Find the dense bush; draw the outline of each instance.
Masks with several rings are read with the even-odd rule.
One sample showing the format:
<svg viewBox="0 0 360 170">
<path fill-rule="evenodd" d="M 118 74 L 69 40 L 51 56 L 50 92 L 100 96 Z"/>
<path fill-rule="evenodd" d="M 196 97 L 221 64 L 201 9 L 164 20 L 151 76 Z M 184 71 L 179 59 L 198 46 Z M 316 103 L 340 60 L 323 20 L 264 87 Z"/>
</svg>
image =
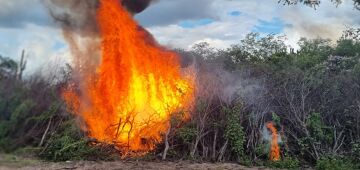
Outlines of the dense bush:
<svg viewBox="0 0 360 170">
<path fill-rule="evenodd" d="M 342 158 L 329 157 L 325 157 L 320 159 L 316 162 L 316 167 L 314 167 L 318 170 L 350 170 L 355 169 L 354 165 L 350 162 L 352 161 L 342 159 Z"/>
<path fill-rule="evenodd" d="M 297 159 L 289 157 L 284 157 L 282 160 L 273 162 L 271 161 L 267 162 L 266 166 L 273 168 L 282 169 L 299 169 L 300 165 L 300 163 Z"/>
<path fill-rule="evenodd" d="M 177 50 L 180 54 L 192 60 L 184 61 L 182 65 L 190 65 L 186 62 L 194 62 L 198 69 L 196 99 L 193 109 L 175 114 L 170 123 L 171 127 L 164 137 L 164 143 L 159 144 L 156 151 L 149 155 L 166 159 L 190 159 L 200 161 L 235 161 L 249 165 L 265 165 L 277 168 L 286 168 L 291 169 L 299 167 L 300 162 L 314 165 L 318 169 L 345 169 L 358 168 L 360 152 L 360 43 L 356 35 L 345 32 L 344 36 L 334 44 L 325 39 L 300 39 L 298 51 L 288 50 L 282 38 L 271 35 L 263 37 L 254 33 L 250 34 L 238 44 L 224 50 L 213 49 L 205 43 L 198 44 L 191 51 Z M 24 146 L 41 147 L 40 156 L 45 159 L 56 161 L 87 159 L 113 160 L 114 156 L 114 147 L 96 143 L 90 139 L 77 127 L 73 117 L 67 113 L 60 96 L 60 90 L 71 72 L 64 73 L 65 77 L 57 80 L 35 76 L 24 79 L 19 78 L 18 64 L 10 59 L 0 57 L 0 151 L 11 151 Z M 281 139 L 281 160 L 277 162 L 268 162 L 269 141 L 265 140 L 263 129 L 268 121 L 274 122 Z M 190 115 L 189 120 L 184 123 L 181 118 L 185 113 Z"/>
<path fill-rule="evenodd" d="M 287 51 L 281 37 L 276 37 L 272 35 L 261 37 L 257 34 L 250 34 L 238 44 L 226 50 L 217 50 L 204 43 L 195 46 L 194 50 L 186 53 L 191 54 L 197 58 L 201 58 L 199 62 L 212 68 L 211 64 L 222 62 L 225 69 L 235 73 L 235 77 L 246 83 L 256 82 L 248 86 L 255 86 L 264 87 L 264 91 L 259 90 L 254 104 L 254 95 L 248 96 L 240 90 L 237 100 L 243 103 L 238 114 L 239 118 L 237 123 L 241 124 L 245 133 L 245 139 L 243 152 L 250 156 L 251 160 L 266 159 L 263 152 L 266 147 L 261 141 L 261 130 L 265 122 L 270 120 L 276 123 L 286 146 L 282 146 L 283 153 L 283 160 L 291 160 L 295 157 L 312 164 L 329 155 L 341 155 L 353 160 L 354 155 L 358 154 L 358 143 L 360 131 L 359 116 L 360 90 L 358 85 L 360 81 L 359 73 L 360 43 L 356 35 L 357 31 L 350 34 L 346 31 L 344 35 L 335 45 L 329 40 L 321 38 L 310 40 L 304 38 L 299 41 L 300 49 Z M 221 140 L 229 142 L 226 146 L 226 154 L 225 159 L 236 160 L 236 152 L 232 152 L 233 145 L 226 136 Z M 221 114 L 211 113 L 220 119 L 216 120 L 227 127 L 227 117 L 234 121 L 237 120 L 229 114 Z M 202 138 L 207 139 L 219 130 L 212 129 Z M 236 134 L 242 137 L 242 132 L 237 130 Z M 273 116 L 272 112 L 277 113 L 277 119 Z M 208 116 L 208 122 L 211 122 L 212 118 Z M 226 130 L 220 133 L 227 134 Z M 259 81 L 251 81 L 255 78 Z M 275 163 L 280 165 L 284 162 Z M 199 147 L 199 151 L 204 149 Z"/>
<path fill-rule="evenodd" d="M 58 75 L 45 75 L 36 74 L 23 79 L 20 75 L 19 70 L 21 63 L 17 63 L 9 58 L 0 57 L 0 151 L 11 152 L 21 150 L 22 147 L 34 147 L 40 149 L 30 149 L 44 159 L 55 161 L 78 160 L 82 159 L 93 160 L 106 160 L 113 159 L 115 149 L 110 146 L 101 145 L 97 146 L 90 146 L 90 142 L 77 126 L 74 117 L 67 113 L 65 106 L 61 98 L 61 90 L 64 84 L 67 80 L 69 71 L 64 71 Z M 21 67 L 25 68 L 25 64 Z"/>
<path fill-rule="evenodd" d="M 77 126 L 77 123 L 72 119 L 70 119 L 61 124 L 61 126 L 56 130 L 55 134 L 52 135 L 43 149 L 40 153 L 40 157 L 48 160 L 55 161 L 80 160 L 112 160 L 118 157 L 119 153 L 115 153 L 115 149 L 105 145 L 97 145 L 93 143 L 86 138 L 85 134 L 83 134 Z"/>
<path fill-rule="evenodd" d="M 244 148 L 245 136 L 241 122 L 239 118 L 240 109 L 236 108 L 223 108 L 226 116 L 227 118 L 225 130 L 224 135 L 225 140 L 229 141 L 230 149 L 237 158 L 238 159 L 244 158 Z"/>
<path fill-rule="evenodd" d="M 17 63 L 8 59 L 1 60 L 0 56 L 0 84 L 0 150 L 7 151 L 12 151 L 20 147 L 29 146 L 41 146 L 44 144 L 44 140 L 48 138 L 51 131 L 55 129 L 63 116 L 62 114 L 64 109 L 63 104 L 58 94 L 58 90 L 59 84 L 54 84 L 45 77 L 35 75 L 22 80 L 18 71 L 18 67 Z M 3 64 L 5 63 L 13 63 L 11 64 Z"/>
</svg>

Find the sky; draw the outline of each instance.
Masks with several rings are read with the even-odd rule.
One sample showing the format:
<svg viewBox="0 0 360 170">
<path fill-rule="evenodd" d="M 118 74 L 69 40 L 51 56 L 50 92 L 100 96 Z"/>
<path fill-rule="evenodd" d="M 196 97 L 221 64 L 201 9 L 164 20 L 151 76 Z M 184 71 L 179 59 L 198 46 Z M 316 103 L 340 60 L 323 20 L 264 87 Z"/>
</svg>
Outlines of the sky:
<svg viewBox="0 0 360 170">
<path fill-rule="evenodd" d="M 158 0 L 141 13 L 135 16 L 136 20 L 151 33 L 163 45 L 172 48 L 180 48 L 189 49 L 195 44 L 201 42 L 208 42 L 212 47 L 224 49 L 239 42 L 247 34 L 251 32 L 258 32 L 262 35 L 272 34 L 281 35 L 286 35 L 286 43 L 297 49 L 297 42 L 301 37 L 312 38 L 320 37 L 335 40 L 341 36 L 343 30 L 348 26 L 360 26 L 360 11 L 354 9 L 352 0 L 344 0 L 343 4 L 336 6 L 328 0 L 323 0 L 319 7 L 315 9 L 302 5 L 290 6 L 279 4 L 277 0 Z M 0 55 L 19 60 L 22 49 L 25 49 L 28 60 L 28 71 L 32 72 L 52 63 L 63 63 L 68 61 L 71 56 L 67 45 L 62 36 L 61 31 L 48 14 L 47 9 L 42 5 L 41 0 L 0 0 Z"/>
</svg>

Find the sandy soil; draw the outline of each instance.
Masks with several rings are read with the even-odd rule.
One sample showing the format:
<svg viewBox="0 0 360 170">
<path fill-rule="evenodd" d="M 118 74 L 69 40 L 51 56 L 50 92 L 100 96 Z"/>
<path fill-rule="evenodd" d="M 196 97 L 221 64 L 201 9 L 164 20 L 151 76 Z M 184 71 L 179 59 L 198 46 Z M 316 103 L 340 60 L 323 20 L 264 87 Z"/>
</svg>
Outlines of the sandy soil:
<svg viewBox="0 0 360 170">
<path fill-rule="evenodd" d="M 1 170 L 21 169 L 28 170 L 47 170 L 49 169 L 58 170 L 62 169 L 73 170 L 77 169 L 82 170 L 82 169 L 97 170 L 103 169 L 110 170 L 119 170 L 123 169 L 140 170 L 144 169 L 149 170 L 176 170 L 180 169 L 189 170 L 201 170 L 205 169 L 210 170 L 210 169 L 219 170 L 255 170 L 266 169 L 264 168 L 253 168 L 245 167 L 240 165 L 228 163 L 217 164 L 203 163 L 203 164 L 184 162 L 175 163 L 171 162 L 111 162 L 94 162 L 80 161 L 78 162 L 52 163 L 44 163 L 29 165 L 0 165 Z"/>
<path fill-rule="evenodd" d="M 23 158 L 11 155 L 0 155 L 0 170 L 10 170 L 14 169 L 33 170 L 84 170 L 99 170 L 103 169 L 110 170 L 125 170 L 129 169 L 134 170 L 140 170 L 144 169 L 149 170 L 176 170 L 180 169 L 189 170 L 228 170 L 268 170 L 264 168 L 245 167 L 237 164 L 229 163 L 214 164 L 210 163 L 195 163 L 183 161 L 184 162 L 157 162 L 135 161 L 126 161 L 104 162 L 78 161 L 71 161 L 56 163 L 45 162 L 28 158 Z"/>
</svg>

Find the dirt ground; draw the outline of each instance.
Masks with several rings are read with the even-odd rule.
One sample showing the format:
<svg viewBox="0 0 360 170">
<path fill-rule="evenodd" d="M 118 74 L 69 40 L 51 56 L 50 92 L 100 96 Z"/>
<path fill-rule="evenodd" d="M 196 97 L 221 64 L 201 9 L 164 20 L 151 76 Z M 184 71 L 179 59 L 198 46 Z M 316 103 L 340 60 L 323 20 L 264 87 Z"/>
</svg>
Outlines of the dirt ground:
<svg viewBox="0 0 360 170">
<path fill-rule="evenodd" d="M 70 161 L 58 163 L 52 163 L 28 158 L 24 158 L 12 155 L 8 155 L 0 154 L 0 170 L 10 170 L 14 169 L 33 170 L 91 170 L 100 170 L 104 169 L 109 170 L 125 170 L 129 169 L 134 170 L 140 170 L 144 169 L 149 170 L 176 170 L 180 169 L 187 170 L 234 170 L 268 170 L 265 168 L 245 167 L 237 164 L 229 163 L 211 164 L 213 163 L 193 163 L 184 161 L 180 162 L 157 162 L 135 161 L 125 161 L 103 162 L 79 161 Z"/>
</svg>

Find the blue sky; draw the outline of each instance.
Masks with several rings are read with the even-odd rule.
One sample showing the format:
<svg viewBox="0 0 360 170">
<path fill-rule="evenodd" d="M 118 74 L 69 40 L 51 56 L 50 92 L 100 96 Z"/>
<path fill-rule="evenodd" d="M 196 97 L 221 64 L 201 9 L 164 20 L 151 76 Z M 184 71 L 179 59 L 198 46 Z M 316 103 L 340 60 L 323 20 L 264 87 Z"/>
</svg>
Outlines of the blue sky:
<svg viewBox="0 0 360 170">
<path fill-rule="evenodd" d="M 214 22 L 214 20 L 210 18 L 203 18 L 205 19 L 191 20 L 186 20 L 179 22 L 179 24 L 178 25 L 183 28 L 191 28 L 189 29 L 201 26 L 204 26 L 210 24 Z"/>
<path fill-rule="evenodd" d="M 255 32 L 259 32 L 269 34 L 278 34 L 282 33 L 285 27 L 285 26 L 289 26 L 291 25 L 287 25 L 279 18 L 275 18 L 277 17 L 273 18 L 269 21 L 259 20 L 259 23 L 254 27 L 253 31 Z"/>
<path fill-rule="evenodd" d="M 158 41 L 165 46 L 176 48 L 182 48 L 186 49 L 191 48 L 194 44 L 205 41 L 217 48 L 227 48 L 232 44 L 236 44 L 247 34 L 251 32 L 258 32 L 263 35 L 270 34 L 287 35 L 286 44 L 297 47 L 297 41 L 302 37 L 315 38 L 319 36 L 326 38 L 330 38 L 334 40 L 339 37 L 346 26 L 360 26 L 360 17 L 353 17 L 359 15 L 360 12 L 353 9 L 352 1 L 346 0 L 338 7 L 334 6 L 329 0 L 323 0 L 321 6 L 316 10 L 302 5 L 292 6 L 285 6 L 278 4 L 278 0 L 165 0 L 158 0 L 142 13 L 135 16 L 141 25 L 151 32 Z M 31 69 L 34 70 L 43 66 L 50 62 L 58 61 L 67 62 L 71 60 L 71 55 L 65 41 L 62 36 L 61 30 L 52 20 L 49 16 L 46 9 L 41 2 L 43 0 L 0 0 L 0 54 L 6 56 L 18 59 L 22 48 L 26 50 L 28 55 Z"/>
<path fill-rule="evenodd" d="M 232 16 L 237 17 L 235 16 L 240 16 L 241 14 L 241 12 L 239 11 L 233 11 L 229 12 L 229 15 Z"/>
</svg>

